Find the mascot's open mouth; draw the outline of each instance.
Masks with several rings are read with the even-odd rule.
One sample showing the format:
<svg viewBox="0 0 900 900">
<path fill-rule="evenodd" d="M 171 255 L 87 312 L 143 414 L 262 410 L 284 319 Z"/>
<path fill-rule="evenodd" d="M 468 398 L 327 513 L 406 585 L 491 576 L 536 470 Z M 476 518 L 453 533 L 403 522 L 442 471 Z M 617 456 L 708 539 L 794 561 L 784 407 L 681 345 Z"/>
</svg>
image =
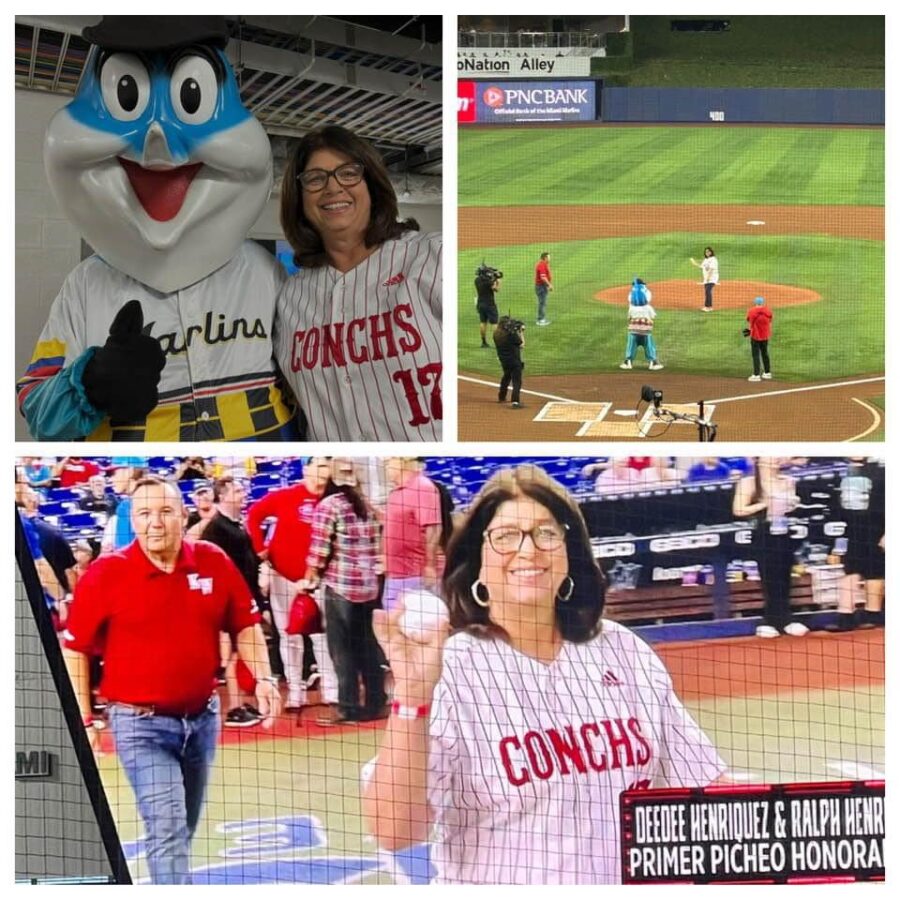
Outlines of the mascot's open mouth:
<svg viewBox="0 0 900 900">
<path fill-rule="evenodd" d="M 122 166 L 140 203 L 150 217 L 157 221 L 168 221 L 175 217 L 182 207 L 188 188 L 203 164 L 199 163 L 161 170 L 151 170 L 118 156 L 118 161 Z"/>
</svg>

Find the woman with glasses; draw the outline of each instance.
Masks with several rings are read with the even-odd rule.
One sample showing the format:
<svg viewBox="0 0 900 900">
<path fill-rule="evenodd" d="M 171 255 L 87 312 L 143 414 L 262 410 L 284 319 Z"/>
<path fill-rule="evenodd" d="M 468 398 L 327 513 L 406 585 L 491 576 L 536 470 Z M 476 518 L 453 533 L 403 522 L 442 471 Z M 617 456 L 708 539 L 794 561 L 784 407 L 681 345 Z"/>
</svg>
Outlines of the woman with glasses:
<svg viewBox="0 0 900 900">
<path fill-rule="evenodd" d="M 571 496 L 537 466 L 499 471 L 487 482 L 450 545 L 443 583 L 451 634 L 439 627 L 410 638 L 403 634 L 402 612 L 376 614 L 376 632 L 390 659 L 394 680 L 393 709 L 376 757 L 363 773 L 363 812 L 381 847 L 393 850 L 431 838 L 438 881 L 448 883 L 617 883 L 620 879 L 619 794 L 628 788 L 704 785 L 719 779 L 726 764 L 674 693 L 671 678 L 657 655 L 629 630 L 603 618 L 604 580 L 593 556 L 584 518 Z"/>
<path fill-rule="evenodd" d="M 441 436 L 441 241 L 438 235 L 419 233 L 415 219 L 399 220 L 397 199 L 384 163 L 371 145 L 340 126 L 329 126 L 305 136 L 298 144 L 284 174 L 281 203 L 281 223 L 301 271 L 284 286 L 278 305 L 275 330 L 276 357 L 303 413 L 309 440 L 439 440 Z"/>
</svg>

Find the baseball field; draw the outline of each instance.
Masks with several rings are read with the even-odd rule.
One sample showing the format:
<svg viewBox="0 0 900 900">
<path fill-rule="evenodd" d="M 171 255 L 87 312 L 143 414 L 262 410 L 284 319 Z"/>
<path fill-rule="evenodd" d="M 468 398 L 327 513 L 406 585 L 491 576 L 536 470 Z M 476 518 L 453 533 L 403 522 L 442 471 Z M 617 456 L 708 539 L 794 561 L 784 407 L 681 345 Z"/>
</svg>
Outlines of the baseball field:
<svg viewBox="0 0 900 900">
<path fill-rule="evenodd" d="M 299 722 L 284 715 L 271 732 L 257 728 L 226 730 L 214 765 L 208 800 L 193 845 L 194 883 L 427 883 L 431 874 L 427 844 L 397 854 L 378 852 L 360 816 L 359 769 L 376 753 L 380 729 L 374 724 L 325 729 L 314 724 L 318 709 L 307 708 Z M 727 761 L 731 778 L 741 784 L 884 778 L 884 631 L 878 630 L 837 635 L 813 633 L 802 639 L 735 638 L 656 645 L 672 675 L 676 690 Z M 134 880 L 146 879 L 140 822 L 131 791 L 116 760 L 112 740 L 106 732 L 99 767 Z"/>
<path fill-rule="evenodd" d="M 459 436 L 461 440 L 693 439 L 691 426 L 664 426 L 638 404 L 645 382 L 662 391 L 664 405 L 690 413 L 702 399 L 721 440 L 869 440 L 883 427 L 884 357 L 884 131 L 879 128 L 772 126 L 594 126 L 579 127 L 475 128 L 459 132 Z M 504 272 L 499 309 L 526 323 L 525 410 L 498 409 L 495 385 L 501 371 L 494 352 L 480 349 L 472 281 L 482 260 Z M 658 315 L 653 333 L 664 370 L 648 374 L 642 354 L 631 372 L 620 370 L 626 339 L 627 286 L 636 275 L 648 281 Z M 746 312 L 760 294 L 775 313 L 770 348 L 773 380 L 753 384 L 749 340 L 742 335 Z M 550 252 L 554 287 L 548 303 L 549 327 L 535 327 L 534 264 L 542 251 Z M 713 246 L 721 269 L 713 314 L 702 313 L 703 291 L 690 258 L 702 258 L 704 246 Z"/>
</svg>

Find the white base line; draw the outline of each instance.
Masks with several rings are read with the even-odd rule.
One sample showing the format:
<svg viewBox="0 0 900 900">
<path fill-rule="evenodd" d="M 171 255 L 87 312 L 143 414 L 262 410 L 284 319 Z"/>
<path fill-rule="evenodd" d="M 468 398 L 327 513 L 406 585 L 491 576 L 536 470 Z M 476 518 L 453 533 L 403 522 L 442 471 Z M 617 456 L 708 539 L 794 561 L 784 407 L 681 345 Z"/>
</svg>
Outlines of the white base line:
<svg viewBox="0 0 900 900">
<path fill-rule="evenodd" d="M 879 411 L 871 405 L 862 400 L 854 397 L 852 400 L 862 406 L 873 415 L 873 424 L 868 428 L 859 434 L 847 439 L 850 441 L 857 441 L 861 440 L 878 428 L 882 421 Z"/>
<path fill-rule="evenodd" d="M 764 392 L 754 394 L 712 399 L 704 402 L 719 403 L 746 400 L 811 391 L 878 382 L 885 381 L 885 375 L 872 378 L 818 385 Z"/>
<path fill-rule="evenodd" d="M 528 390 L 523 388 L 521 391 L 522 394 L 527 394 L 569 404 L 579 402 L 593 402 L 591 401 L 574 401 L 569 398 L 564 398 L 544 393 Z M 490 382 L 460 375 L 458 380 L 490 387 L 495 388 L 499 388 L 499 383 Z"/>
</svg>

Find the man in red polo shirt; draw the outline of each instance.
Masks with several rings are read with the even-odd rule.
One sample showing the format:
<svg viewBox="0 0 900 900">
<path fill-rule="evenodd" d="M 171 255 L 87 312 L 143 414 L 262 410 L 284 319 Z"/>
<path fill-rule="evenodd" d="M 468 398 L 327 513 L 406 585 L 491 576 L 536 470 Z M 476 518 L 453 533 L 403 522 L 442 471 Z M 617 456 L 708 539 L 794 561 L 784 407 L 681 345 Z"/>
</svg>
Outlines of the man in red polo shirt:
<svg viewBox="0 0 900 900">
<path fill-rule="evenodd" d="M 132 492 L 132 520 L 137 539 L 126 548 L 97 559 L 78 583 L 63 637 L 67 665 L 86 726 L 92 725 L 87 655 L 101 651 L 105 662 L 101 691 L 108 698 L 110 720 L 119 759 L 134 790 L 146 832 L 148 865 L 153 883 L 188 883 L 190 868 L 190 842 L 198 822 L 220 726 L 218 698 L 215 692 L 220 630 L 229 632 L 257 680 L 256 699 L 267 728 L 280 711 L 280 695 L 271 677 L 265 643 L 252 597 L 238 570 L 221 549 L 205 542 L 183 542 L 185 513 L 179 488 L 155 477 L 140 479 Z"/>
<path fill-rule="evenodd" d="M 303 479 L 299 484 L 271 491 L 249 507 L 247 518 L 247 528 L 257 555 L 271 565 L 273 572 L 269 596 L 273 619 L 279 635 L 279 647 L 288 686 L 286 709 L 298 709 L 305 704 L 306 689 L 303 673 L 304 636 L 286 634 L 292 600 L 305 585 L 306 561 L 311 541 L 314 510 L 321 498 L 332 468 L 327 457 L 312 457 L 303 469 Z"/>
<path fill-rule="evenodd" d="M 749 336 L 751 340 L 751 348 L 753 367 L 753 374 L 747 380 L 754 382 L 772 379 L 768 349 L 768 343 L 771 336 L 772 310 L 766 306 L 764 297 L 756 297 L 753 305 L 746 317 L 749 324 Z"/>
<path fill-rule="evenodd" d="M 548 292 L 553 291 L 552 278 L 550 270 L 550 255 L 547 251 L 540 255 L 539 260 L 535 267 L 535 291 L 538 303 L 536 324 L 542 326 L 550 324 L 550 322 L 546 317 L 546 305 Z"/>
</svg>

